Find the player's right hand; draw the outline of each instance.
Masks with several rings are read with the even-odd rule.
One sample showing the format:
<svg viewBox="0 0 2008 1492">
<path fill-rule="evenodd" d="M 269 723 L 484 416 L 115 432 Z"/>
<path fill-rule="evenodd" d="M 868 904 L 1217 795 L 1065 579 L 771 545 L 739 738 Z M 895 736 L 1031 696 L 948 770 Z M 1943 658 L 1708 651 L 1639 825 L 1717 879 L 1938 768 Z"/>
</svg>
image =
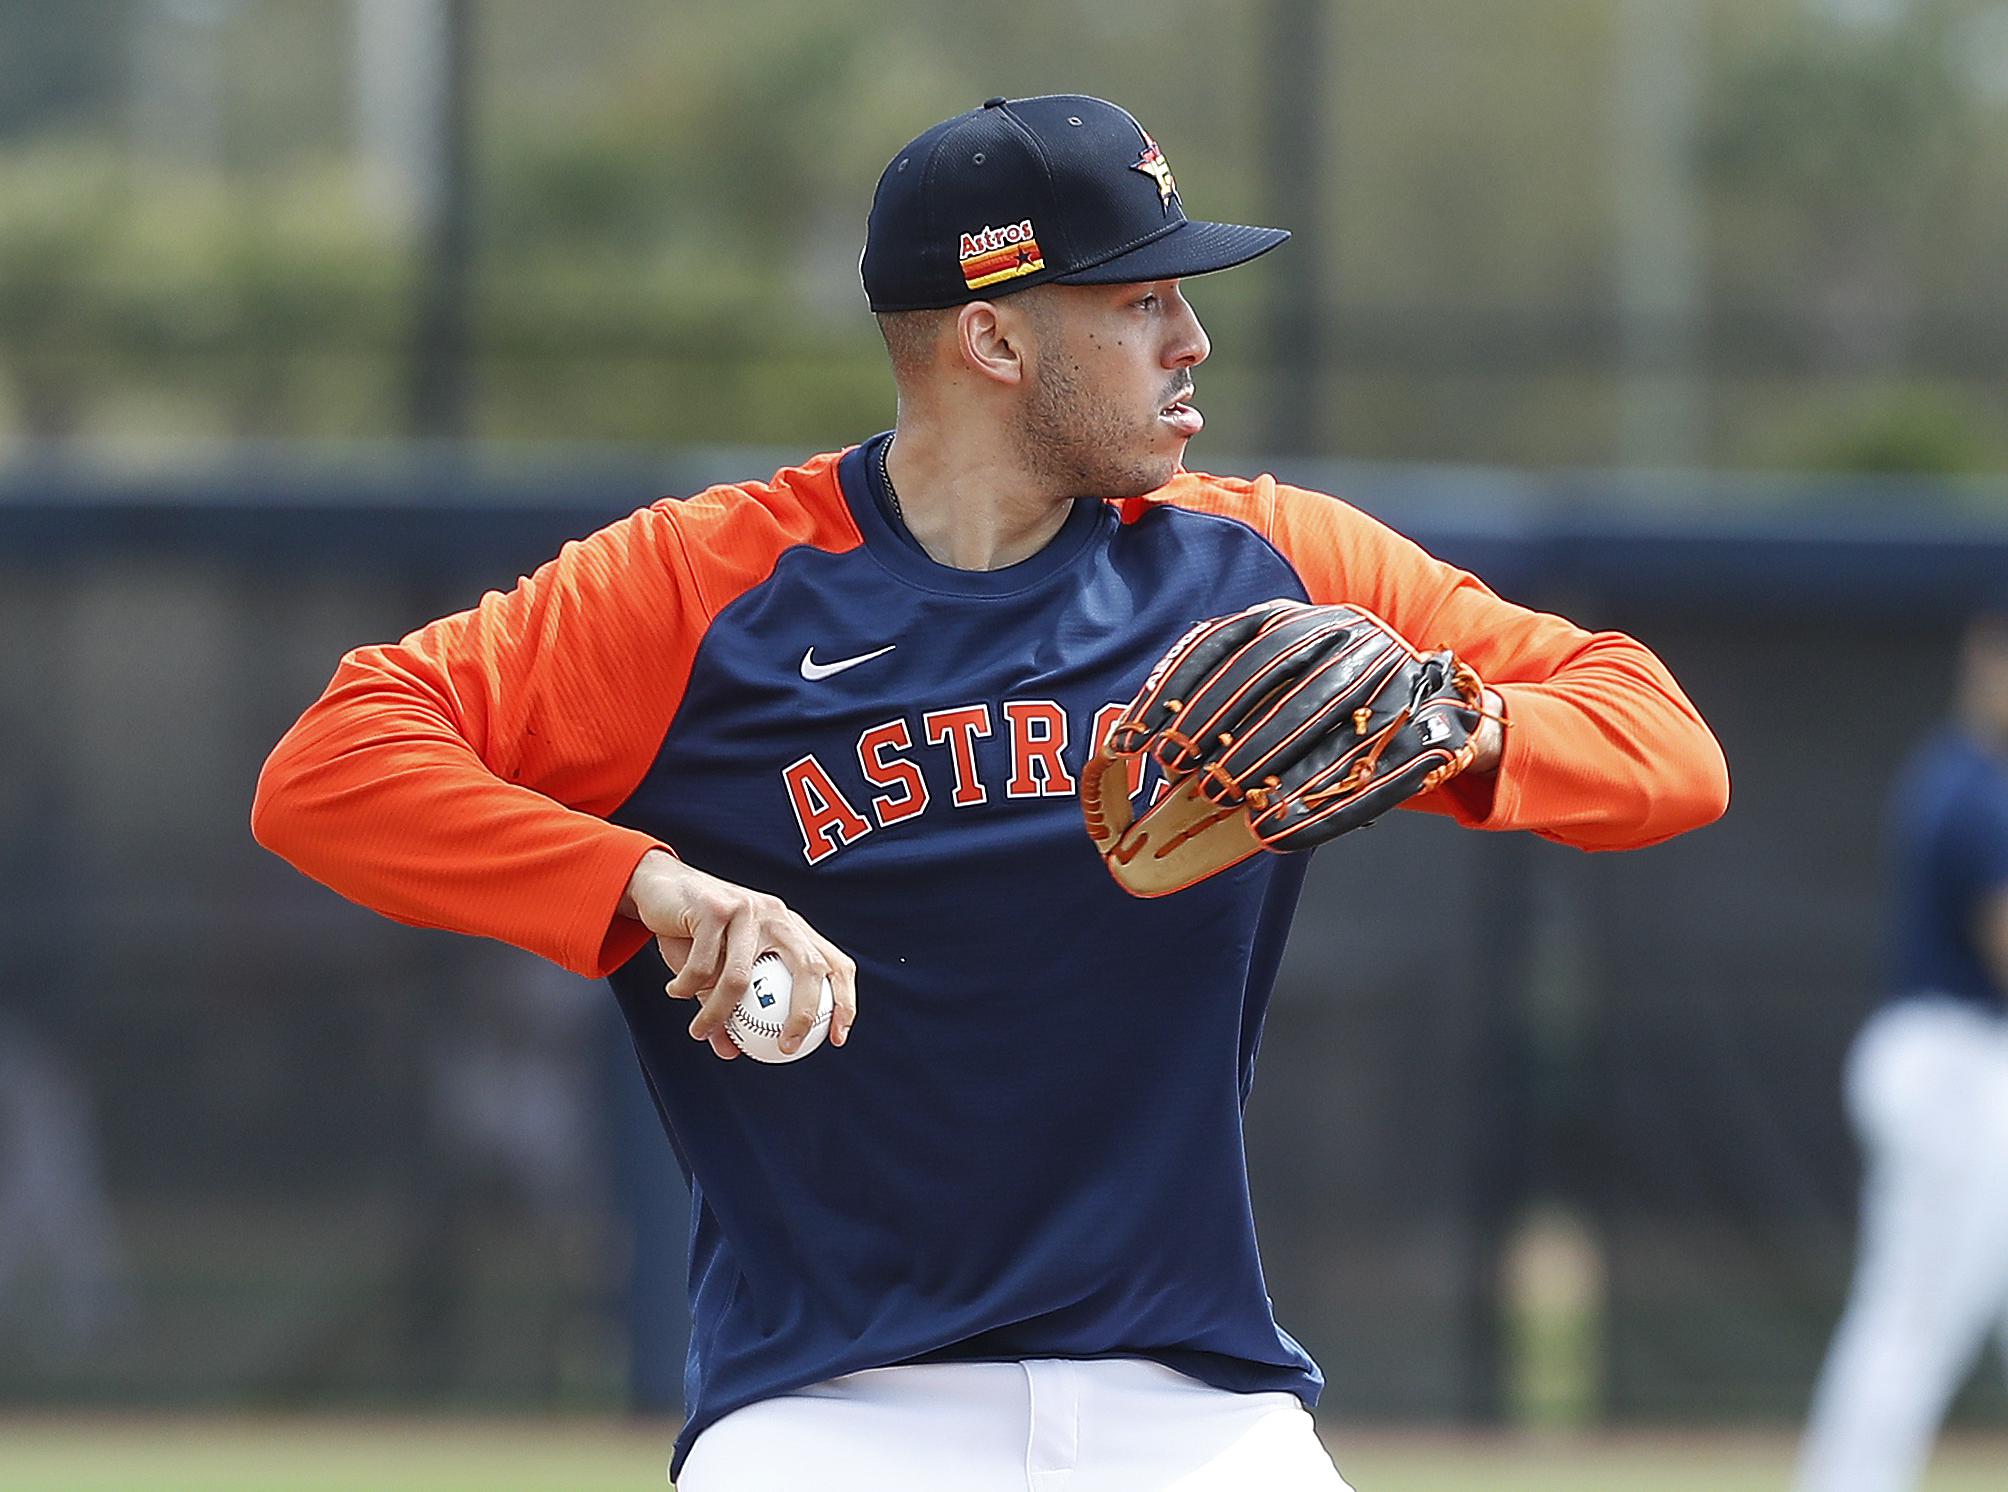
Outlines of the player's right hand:
<svg viewBox="0 0 2008 1492">
<path fill-rule="evenodd" d="M 856 1015 L 855 962 L 777 898 L 698 871 L 662 850 L 650 850 L 636 866 L 619 910 L 654 932 L 664 961 L 674 975 L 665 987 L 668 997 L 701 1002 L 689 1029 L 692 1038 L 707 1041 L 720 1058 L 734 1059 L 741 1054 L 726 1032 L 726 1020 L 750 984 L 753 962 L 765 951 L 777 952 L 790 972 L 795 990 L 816 991 L 827 976 L 834 996 L 829 1040 L 836 1047 L 845 1044 Z M 815 1017 L 817 1000 L 794 1001 L 780 1044 L 792 1054 L 806 1037 Z"/>
</svg>

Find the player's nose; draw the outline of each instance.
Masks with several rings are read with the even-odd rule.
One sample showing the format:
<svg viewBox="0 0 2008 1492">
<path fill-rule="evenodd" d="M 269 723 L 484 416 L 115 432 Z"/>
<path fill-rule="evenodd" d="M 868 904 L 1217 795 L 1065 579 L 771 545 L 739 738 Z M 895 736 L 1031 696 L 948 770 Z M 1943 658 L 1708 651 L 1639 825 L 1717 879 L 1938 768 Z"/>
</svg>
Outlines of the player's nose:
<svg viewBox="0 0 2008 1492">
<path fill-rule="evenodd" d="M 1170 367 L 1191 367 L 1203 362 L 1210 354 L 1210 340 L 1191 305 L 1174 286 L 1171 295 L 1177 314 L 1169 320 L 1169 337 L 1165 351 L 1165 366 Z"/>
</svg>

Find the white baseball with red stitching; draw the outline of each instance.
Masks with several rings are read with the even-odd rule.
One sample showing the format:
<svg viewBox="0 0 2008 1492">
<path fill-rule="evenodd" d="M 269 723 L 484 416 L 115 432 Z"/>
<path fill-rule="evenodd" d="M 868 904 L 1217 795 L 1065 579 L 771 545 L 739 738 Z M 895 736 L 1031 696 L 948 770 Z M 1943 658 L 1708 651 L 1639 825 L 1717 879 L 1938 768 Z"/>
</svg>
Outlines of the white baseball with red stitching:
<svg viewBox="0 0 2008 1492">
<path fill-rule="evenodd" d="M 822 1044 L 828 1033 L 834 1006 L 834 993 L 828 977 L 823 978 L 815 1019 L 800 1047 L 793 1053 L 783 1052 L 779 1041 L 792 1009 L 793 979 L 778 953 L 762 953 L 754 964 L 748 989 L 726 1021 L 727 1036 L 747 1055 L 761 1062 L 780 1064 L 800 1060 Z"/>
</svg>

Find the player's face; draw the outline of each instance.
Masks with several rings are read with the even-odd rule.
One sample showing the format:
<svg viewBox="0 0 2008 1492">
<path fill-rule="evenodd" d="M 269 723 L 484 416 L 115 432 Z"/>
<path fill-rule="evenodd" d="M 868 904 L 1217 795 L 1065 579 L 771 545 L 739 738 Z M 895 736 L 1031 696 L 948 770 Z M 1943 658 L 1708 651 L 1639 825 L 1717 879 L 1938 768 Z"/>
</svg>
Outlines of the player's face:
<svg viewBox="0 0 2008 1492">
<path fill-rule="evenodd" d="M 1049 286 L 1034 292 L 1038 341 L 1027 389 L 1022 435 L 1026 462 L 1069 497 L 1130 497 L 1151 491 L 1171 478 L 1186 444 L 1204 423 L 1188 399 L 1193 389 L 1191 370 L 1209 355 L 1210 344 L 1176 279 L 1111 286 Z"/>
</svg>

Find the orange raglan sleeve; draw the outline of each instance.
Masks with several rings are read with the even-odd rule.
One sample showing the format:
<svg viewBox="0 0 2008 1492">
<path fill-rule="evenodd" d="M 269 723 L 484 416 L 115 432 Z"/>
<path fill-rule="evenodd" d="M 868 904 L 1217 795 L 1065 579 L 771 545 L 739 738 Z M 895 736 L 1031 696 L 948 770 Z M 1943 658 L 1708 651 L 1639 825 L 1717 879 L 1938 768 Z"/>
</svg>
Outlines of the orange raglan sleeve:
<svg viewBox="0 0 2008 1492">
<path fill-rule="evenodd" d="M 1411 805 L 1484 829 L 1524 829 L 1577 848 L 1617 850 L 1648 846 L 1712 821 L 1726 810 L 1729 788 L 1726 764 L 1717 740 L 1663 664 L 1642 644 L 1619 632 L 1589 632 L 1562 618 L 1502 600 L 1471 574 L 1437 559 L 1409 539 L 1336 498 L 1263 480 L 1248 495 L 1268 511 L 1269 537 L 1296 569 L 1315 602 L 1363 604 L 1422 649 L 1449 648 L 1471 663 L 1503 700 L 1507 723 L 1502 761 L 1495 776 L 1458 779 Z"/>
<path fill-rule="evenodd" d="M 343 895 L 401 922 L 499 939 L 591 977 L 611 972 L 649 940 L 642 926 L 615 914 L 635 864 L 656 840 L 605 820 L 644 776 L 682 696 L 683 681 L 708 617 L 671 502 L 664 501 L 573 544 L 507 594 L 491 592 L 473 609 L 429 624 L 394 645 L 363 647 L 345 656 L 326 691 L 279 743 L 261 773 L 252 813 L 257 841 Z"/>
</svg>

